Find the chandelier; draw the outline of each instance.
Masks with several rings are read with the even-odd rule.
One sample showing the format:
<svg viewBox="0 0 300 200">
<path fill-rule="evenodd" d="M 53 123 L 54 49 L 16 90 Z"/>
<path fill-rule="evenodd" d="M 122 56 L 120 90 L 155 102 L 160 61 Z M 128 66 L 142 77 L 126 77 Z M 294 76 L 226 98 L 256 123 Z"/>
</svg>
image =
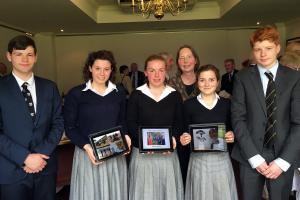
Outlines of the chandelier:
<svg viewBox="0 0 300 200">
<path fill-rule="evenodd" d="M 137 9 L 137 13 L 141 13 L 143 17 L 148 18 L 149 18 L 152 13 L 156 19 L 160 20 L 164 17 L 164 13 L 167 12 L 171 13 L 174 16 L 185 11 L 187 7 L 188 0 L 132 0 L 132 4 L 131 5 L 133 9 L 133 13 L 135 13 L 136 8 Z"/>
</svg>

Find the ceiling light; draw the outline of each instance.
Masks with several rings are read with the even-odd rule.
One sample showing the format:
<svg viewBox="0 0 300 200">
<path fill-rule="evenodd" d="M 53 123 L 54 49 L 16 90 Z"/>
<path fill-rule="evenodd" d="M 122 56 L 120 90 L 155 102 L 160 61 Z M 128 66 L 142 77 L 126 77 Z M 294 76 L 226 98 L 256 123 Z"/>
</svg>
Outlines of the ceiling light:
<svg viewBox="0 0 300 200">
<path fill-rule="evenodd" d="M 34 35 L 32 33 L 26 32 L 25 35 L 33 37 L 32 36 Z"/>
<path fill-rule="evenodd" d="M 188 0 L 132 0 L 132 4 L 131 5 L 133 9 L 134 14 L 135 13 L 135 9 L 137 9 L 137 13 L 141 13 L 143 17 L 148 18 L 149 18 L 151 14 L 153 14 L 155 18 L 159 20 L 163 18 L 165 12 L 169 12 L 174 16 L 185 11 L 187 7 Z"/>
</svg>

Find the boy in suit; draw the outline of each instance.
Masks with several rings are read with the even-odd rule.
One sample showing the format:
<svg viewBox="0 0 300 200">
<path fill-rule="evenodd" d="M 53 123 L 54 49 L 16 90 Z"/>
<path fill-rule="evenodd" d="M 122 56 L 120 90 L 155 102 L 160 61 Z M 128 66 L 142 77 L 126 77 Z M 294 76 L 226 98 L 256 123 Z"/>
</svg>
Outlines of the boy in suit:
<svg viewBox="0 0 300 200">
<path fill-rule="evenodd" d="M 277 56 L 280 51 L 280 43 L 279 34 L 276 28 L 271 26 L 267 26 L 258 29 L 251 35 L 250 42 L 252 49 L 252 53 L 257 65 L 251 68 L 244 69 L 235 75 L 232 102 L 232 123 L 237 142 L 232 153 L 232 157 L 240 162 L 240 174 L 244 200 L 261 199 L 264 184 L 266 183 L 271 200 L 279 200 L 288 199 L 292 184 L 293 170 L 293 166 L 291 166 L 299 155 L 300 127 L 300 74 L 278 63 Z"/>
<path fill-rule="evenodd" d="M 15 200 L 55 200 L 56 179 L 57 161 L 55 153 L 55 149 L 60 140 L 63 129 L 63 120 L 61 114 L 61 99 L 56 85 L 51 81 L 38 77 L 33 74 L 33 67 L 37 59 L 35 42 L 32 39 L 24 35 L 20 35 L 15 37 L 9 41 L 8 46 L 7 58 L 12 65 L 12 73 L 5 76 L 0 80 L 0 187 L 2 200 L 10 199 Z"/>
</svg>

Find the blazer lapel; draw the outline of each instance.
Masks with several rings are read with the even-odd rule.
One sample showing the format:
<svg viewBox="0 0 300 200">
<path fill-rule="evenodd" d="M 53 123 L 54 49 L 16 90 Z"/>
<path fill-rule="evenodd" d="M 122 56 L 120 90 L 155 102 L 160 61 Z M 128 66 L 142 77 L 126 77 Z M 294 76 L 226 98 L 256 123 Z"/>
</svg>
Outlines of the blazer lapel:
<svg viewBox="0 0 300 200">
<path fill-rule="evenodd" d="M 267 116 L 266 107 L 265 98 L 263 90 L 262 82 L 261 81 L 259 72 L 257 68 L 257 66 L 251 68 L 251 75 L 250 77 L 253 83 L 253 87 L 254 87 L 257 98 L 266 116 Z"/>
<path fill-rule="evenodd" d="M 40 78 L 35 77 L 35 81 L 36 93 L 37 103 L 36 114 L 35 123 L 34 121 L 35 126 L 36 126 L 39 120 L 42 109 L 44 105 L 43 102 L 43 97 L 44 93 L 42 83 L 39 79 Z"/>
<path fill-rule="evenodd" d="M 284 66 L 283 66 L 279 64 L 279 65 L 276 76 L 275 81 L 276 88 L 277 100 L 278 102 L 278 100 L 281 96 L 282 91 L 285 89 L 286 85 L 287 84 L 284 84 L 286 80 L 285 72 L 287 71 L 284 70 Z"/>
</svg>

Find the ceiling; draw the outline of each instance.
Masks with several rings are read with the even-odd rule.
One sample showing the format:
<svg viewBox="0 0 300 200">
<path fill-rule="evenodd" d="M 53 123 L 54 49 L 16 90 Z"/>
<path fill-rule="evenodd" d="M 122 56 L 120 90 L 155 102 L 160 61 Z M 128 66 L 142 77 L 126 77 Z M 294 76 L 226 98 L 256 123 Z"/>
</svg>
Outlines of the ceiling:
<svg viewBox="0 0 300 200">
<path fill-rule="evenodd" d="M 194 1 L 193 8 L 177 16 L 173 16 L 167 12 L 162 20 L 157 20 L 152 16 L 146 19 L 137 14 L 133 14 L 130 8 L 123 4 L 119 5 L 117 0 L 2 0 L 0 4 L 0 26 L 2 26 L 30 33 L 49 32 L 59 35 L 98 34 L 104 34 L 118 32 L 137 32 L 154 31 L 191 30 L 231 28 L 252 27 L 256 26 L 256 22 L 259 21 L 263 24 L 277 23 L 286 22 L 300 17 L 300 0 L 188 0 Z M 64 32 L 59 31 L 64 28 Z"/>
</svg>

